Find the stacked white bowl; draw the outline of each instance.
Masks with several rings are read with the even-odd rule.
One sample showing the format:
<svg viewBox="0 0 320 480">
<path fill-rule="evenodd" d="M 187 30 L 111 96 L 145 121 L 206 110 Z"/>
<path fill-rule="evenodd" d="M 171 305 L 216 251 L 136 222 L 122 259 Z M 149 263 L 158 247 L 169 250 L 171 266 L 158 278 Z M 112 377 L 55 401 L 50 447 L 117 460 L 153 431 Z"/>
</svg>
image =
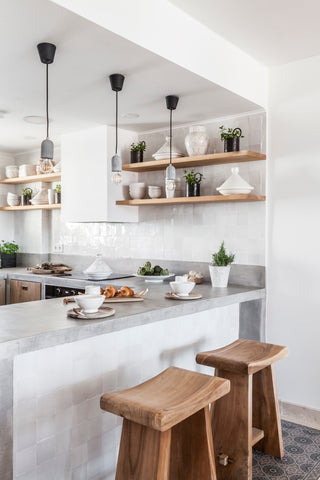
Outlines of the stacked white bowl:
<svg viewBox="0 0 320 480">
<path fill-rule="evenodd" d="M 150 198 L 160 198 L 162 193 L 161 187 L 159 186 L 148 186 L 148 194 Z"/>
<path fill-rule="evenodd" d="M 19 171 L 19 167 L 15 165 L 8 165 L 10 166 L 6 166 L 5 170 L 7 179 L 8 178 L 11 178 L 18 177 Z"/>
<path fill-rule="evenodd" d="M 24 164 L 19 167 L 19 177 L 23 177 L 27 176 L 36 175 L 36 165 Z"/>
<path fill-rule="evenodd" d="M 131 198 L 134 199 L 141 199 L 145 197 L 146 191 L 146 184 L 142 182 L 137 182 L 129 185 L 129 193 Z"/>
<path fill-rule="evenodd" d="M 18 206 L 20 203 L 20 196 L 14 193 L 10 193 L 10 191 L 7 195 L 7 202 L 9 206 Z"/>
</svg>

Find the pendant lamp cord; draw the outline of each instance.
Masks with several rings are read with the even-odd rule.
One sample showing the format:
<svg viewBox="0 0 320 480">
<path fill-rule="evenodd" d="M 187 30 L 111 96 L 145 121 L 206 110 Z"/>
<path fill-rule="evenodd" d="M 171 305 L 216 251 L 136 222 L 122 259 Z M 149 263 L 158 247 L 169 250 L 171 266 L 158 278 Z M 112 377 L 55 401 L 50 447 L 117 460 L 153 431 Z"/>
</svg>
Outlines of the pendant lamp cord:
<svg viewBox="0 0 320 480">
<path fill-rule="evenodd" d="M 49 101 L 48 96 L 49 95 L 48 88 L 48 64 L 46 64 L 46 112 L 47 130 L 47 138 L 49 138 L 49 120 L 48 105 Z"/>
<path fill-rule="evenodd" d="M 170 166 L 172 163 L 172 111 L 170 108 Z"/>
<path fill-rule="evenodd" d="M 115 152 L 117 155 L 118 151 L 118 91 L 116 91 L 116 139 Z"/>
</svg>

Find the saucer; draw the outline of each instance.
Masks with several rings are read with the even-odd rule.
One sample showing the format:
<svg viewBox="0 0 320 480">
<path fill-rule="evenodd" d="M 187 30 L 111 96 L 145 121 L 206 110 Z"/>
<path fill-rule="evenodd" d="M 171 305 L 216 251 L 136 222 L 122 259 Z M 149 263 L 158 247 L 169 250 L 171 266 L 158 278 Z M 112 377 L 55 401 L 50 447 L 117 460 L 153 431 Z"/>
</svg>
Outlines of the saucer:
<svg viewBox="0 0 320 480">
<path fill-rule="evenodd" d="M 113 308 L 107 307 L 100 307 L 97 312 L 93 313 L 88 313 L 86 314 L 81 312 L 80 308 L 74 308 L 70 310 L 67 311 L 67 316 L 75 319 L 84 320 L 99 319 L 108 317 L 114 315 L 115 311 Z"/>
<path fill-rule="evenodd" d="M 169 299 L 180 300 L 194 300 L 202 298 L 202 296 L 201 294 L 191 293 L 188 295 L 184 296 L 180 296 L 172 292 L 169 292 L 165 294 L 165 298 Z"/>
</svg>

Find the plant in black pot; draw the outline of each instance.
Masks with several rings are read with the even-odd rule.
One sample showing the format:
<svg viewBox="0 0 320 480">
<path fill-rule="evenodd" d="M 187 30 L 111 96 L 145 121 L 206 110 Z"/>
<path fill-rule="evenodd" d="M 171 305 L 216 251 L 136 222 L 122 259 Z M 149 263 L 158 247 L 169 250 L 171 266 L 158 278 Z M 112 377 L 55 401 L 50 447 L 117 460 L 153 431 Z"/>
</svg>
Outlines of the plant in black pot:
<svg viewBox="0 0 320 480">
<path fill-rule="evenodd" d="M 30 203 L 31 198 L 33 191 L 31 188 L 27 187 L 22 189 L 21 201 L 21 205 L 29 205 Z"/>
<path fill-rule="evenodd" d="M 54 190 L 55 194 L 55 202 L 56 204 L 60 204 L 61 202 L 61 184 L 57 184 Z"/>
<path fill-rule="evenodd" d="M 3 240 L 1 241 L 0 250 L 1 264 L 1 268 L 9 268 L 16 267 L 16 255 L 19 249 L 19 247 L 14 241 L 10 242 L 7 242 Z"/>
<path fill-rule="evenodd" d="M 192 170 L 188 173 L 187 170 L 184 170 L 185 175 L 184 176 L 186 184 L 186 197 L 191 197 L 200 196 L 200 185 L 203 178 L 204 180 L 203 174 L 199 173 L 200 172 L 195 173 L 194 169 L 190 169 Z"/>
<path fill-rule="evenodd" d="M 219 127 L 220 131 L 220 135 L 221 141 L 224 141 L 224 152 L 230 152 L 239 151 L 240 149 L 240 138 L 245 138 L 242 134 L 242 130 L 238 127 L 233 129 L 231 128 L 227 128 L 222 125 L 222 126 Z"/>
<path fill-rule="evenodd" d="M 136 144 L 134 143 L 131 144 L 131 160 L 130 158 L 131 163 L 134 163 L 143 162 L 143 152 L 144 152 L 146 148 L 146 144 L 145 141 L 140 141 L 140 142 Z"/>
</svg>

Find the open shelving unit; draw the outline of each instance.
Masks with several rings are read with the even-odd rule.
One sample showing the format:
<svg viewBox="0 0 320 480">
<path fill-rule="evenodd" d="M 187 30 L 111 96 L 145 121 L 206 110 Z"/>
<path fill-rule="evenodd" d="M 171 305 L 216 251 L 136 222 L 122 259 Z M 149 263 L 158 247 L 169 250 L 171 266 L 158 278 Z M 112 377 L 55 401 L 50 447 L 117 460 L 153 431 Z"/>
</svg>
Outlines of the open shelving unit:
<svg viewBox="0 0 320 480">
<path fill-rule="evenodd" d="M 61 173 L 51 173 L 47 174 L 42 174 L 23 177 L 16 177 L 12 178 L 0 179 L 0 184 L 12 184 L 10 185 L 22 184 L 38 182 L 43 182 L 48 183 L 57 181 L 61 180 Z"/>
<path fill-rule="evenodd" d="M 232 163 L 236 163 L 265 160 L 267 155 L 247 150 L 244 150 L 236 152 L 229 152 L 187 157 L 181 157 L 172 159 L 172 164 L 177 168 L 186 168 L 200 166 L 218 165 Z M 123 164 L 122 168 L 123 170 L 133 172 L 145 172 L 163 170 L 169 165 L 169 159 L 165 159 L 163 160 L 155 160 L 138 163 Z"/>
<path fill-rule="evenodd" d="M 116 201 L 116 205 L 126 206 L 169 205 L 194 204 L 232 202 L 258 202 L 265 201 L 266 197 L 262 195 L 245 194 L 247 195 L 216 195 L 193 197 L 182 197 L 168 198 L 146 199 L 126 200 Z M 260 153 L 246 150 L 235 152 L 231 152 L 212 154 L 197 156 L 176 158 L 172 160 L 172 164 L 177 168 L 187 168 L 194 167 L 246 162 L 266 160 L 266 155 Z M 122 165 L 122 169 L 126 171 L 139 173 L 163 170 L 169 165 L 169 159 L 157 160 Z"/>
<path fill-rule="evenodd" d="M 16 206 L 10 206 L 0 207 L 0 211 L 17 211 L 38 210 L 50 210 L 61 209 L 61 204 L 43 204 L 41 205 L 26 205 L 20 206 L 22 205 Z"/>
</svg>

